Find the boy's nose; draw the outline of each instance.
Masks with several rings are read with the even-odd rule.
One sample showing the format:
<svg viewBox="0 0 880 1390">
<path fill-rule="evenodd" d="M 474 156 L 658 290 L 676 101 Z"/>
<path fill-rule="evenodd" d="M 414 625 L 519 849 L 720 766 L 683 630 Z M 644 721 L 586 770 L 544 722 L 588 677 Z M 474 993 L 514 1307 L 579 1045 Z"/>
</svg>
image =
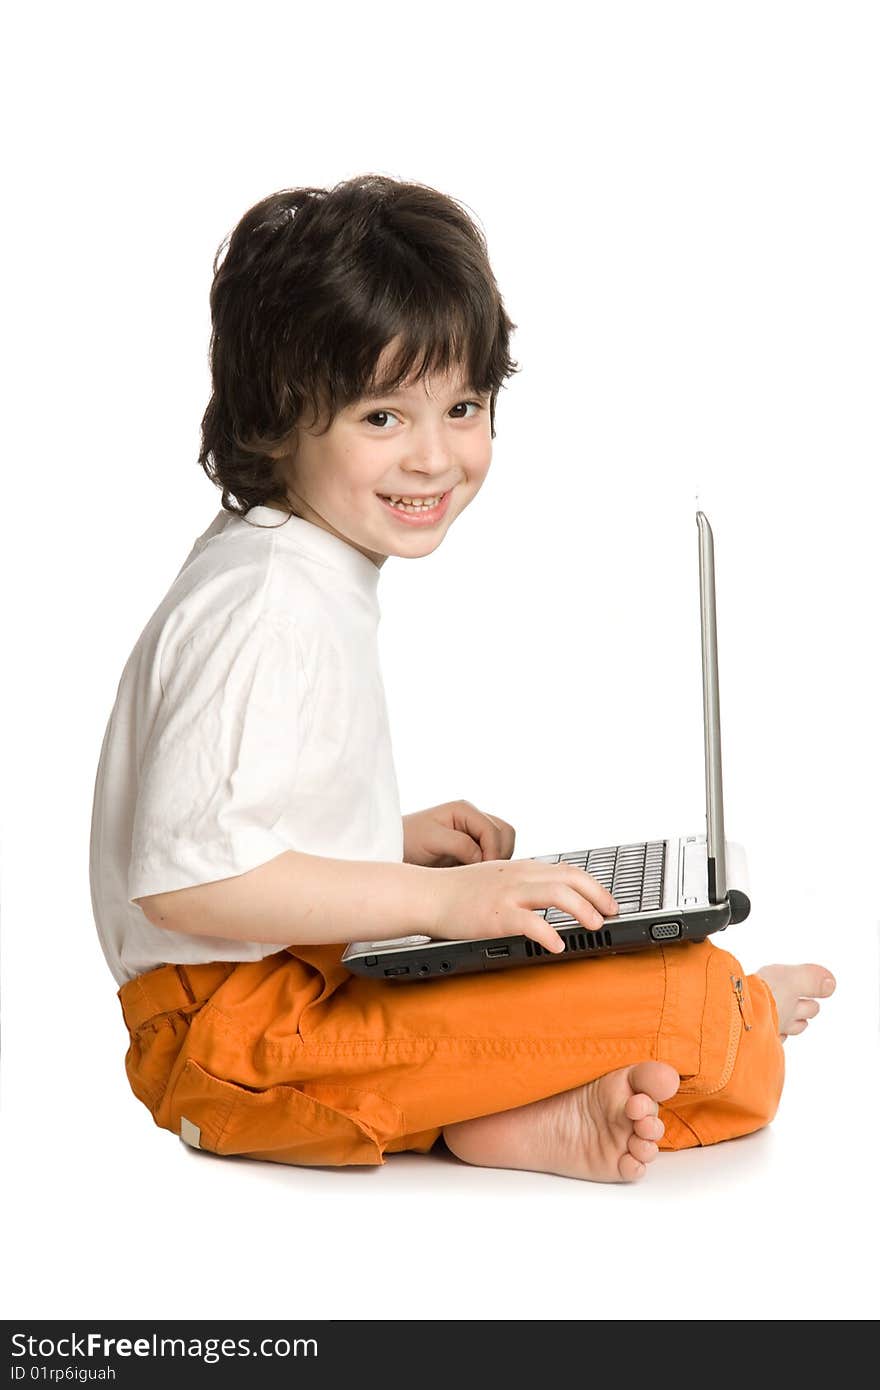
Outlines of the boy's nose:
<svg viewBox="0 0 880 1390">
<path fill-rule="evenodd" d="M 415 470 L 403 478 L 400 490 L 400 495 L 420 496 L 433 496 L 452 489 L 461 479 L 449 479 L 448 468 L 439 468 L 433 469 L 426 465 L 423 469 Z"/>
</svg>

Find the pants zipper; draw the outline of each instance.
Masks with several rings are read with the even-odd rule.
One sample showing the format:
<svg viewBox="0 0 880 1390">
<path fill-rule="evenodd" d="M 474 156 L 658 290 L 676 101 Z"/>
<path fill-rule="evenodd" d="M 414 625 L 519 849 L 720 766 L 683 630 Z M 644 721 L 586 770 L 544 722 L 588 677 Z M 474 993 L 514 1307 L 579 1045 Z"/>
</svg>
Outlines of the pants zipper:
<svg viewBox="0 0 880 1390">
<path fill-rule="evenodd" d="M 730 1005 L 730 1022 L 728 1044 L 724 1066 L 720 1077 L 714 1084 L 706 1086 L 681 1085 L 679 1094 L 696 1095 L 707 1095 L 721 1090 L 728 1082 L 734 1068 L 741 1036 L 744 1028 L 750 1030 L 752 1025 L 746 1020 L 746 1009 L 744 1004 L 742 979 L 731 974 L 732 994 Z M 733 999 L 739 1008 L 734 1008 Z"/>
<path fill-rule="evenodd" d="M 751 1031 L 752 1026 L 747 1017 L 744 995 L 744 990 L 742 978 L 731 975 L 731 978 L 745 1029 Z"/>
</svg>

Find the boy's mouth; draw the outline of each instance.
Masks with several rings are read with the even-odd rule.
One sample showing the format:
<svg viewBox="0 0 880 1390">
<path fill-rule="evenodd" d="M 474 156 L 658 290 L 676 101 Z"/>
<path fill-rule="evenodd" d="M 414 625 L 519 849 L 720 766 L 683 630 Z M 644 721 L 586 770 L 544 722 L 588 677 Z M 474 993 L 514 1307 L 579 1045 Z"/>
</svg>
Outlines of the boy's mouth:
<svg viewBox="0 0 880 1390">
<path fill-rule="evenodd" d="M 403 496 L 394 494 L 390 495 L 377 494 L 388 510 L 392 512 L 402 521 L 418 524 L 431 524 L 436 521 L 445 513 L 451 493 L 450 489 L 440 494 Z"/>
</svg>

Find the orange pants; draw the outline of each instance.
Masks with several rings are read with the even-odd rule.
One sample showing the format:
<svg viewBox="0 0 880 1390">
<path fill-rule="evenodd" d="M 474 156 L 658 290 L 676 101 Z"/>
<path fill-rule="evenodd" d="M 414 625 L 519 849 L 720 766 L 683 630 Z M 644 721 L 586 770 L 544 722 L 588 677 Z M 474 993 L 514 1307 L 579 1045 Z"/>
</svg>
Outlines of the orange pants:
<svg viewBox="0 0 880 1390">
<path fill-rule="evenodd" d="M 118 994 L 131 1041 L 124 1062 L 131 1087 L 158 1124 L 212 1152 L 301 1165 L 375 1165 L 395 1151 L 429 1151 L 447 1124 L 520 1106 L 587 1082 L 613 1069 L 653 1057 L 671 1064 L 681 1075 L 680 1090 L 659 1109 L 666 1128 L 661 1150 L 711 1144 L 758 1130 L 775 1116 L 783 1084 L 784 1064 L 775 1001 L 763 978 L 744 975 L 735 957 L 707 941 L 641 952 L 398 985 L 352 975 L 338 963 L 344 946 L 306 946 L 284 949 L 257 962 L 163 965 L 123 985 Z"/>
</svg>

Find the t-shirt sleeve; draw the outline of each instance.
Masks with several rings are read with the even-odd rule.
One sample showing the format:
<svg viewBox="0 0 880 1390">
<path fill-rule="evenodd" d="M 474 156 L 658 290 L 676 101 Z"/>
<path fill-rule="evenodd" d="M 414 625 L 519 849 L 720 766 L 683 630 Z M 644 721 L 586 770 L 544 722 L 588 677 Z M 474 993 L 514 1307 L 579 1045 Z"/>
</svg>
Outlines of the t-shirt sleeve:
<svg viewBox="0 0 880 1390">
<path fill-rule="evenodd" d="M 278 823 L 295 799 L 306 690 L 295 623 L 272 614 L 247 623 L 238 619 L 197 632 L 178 648 L 161 676 L 162 693 L 155 721 L 148 734 L 141 764 L 134 819 L 128 877 L 128 900 L 240 875 L 291 848 L 279 832 Z"/>
</svg>

